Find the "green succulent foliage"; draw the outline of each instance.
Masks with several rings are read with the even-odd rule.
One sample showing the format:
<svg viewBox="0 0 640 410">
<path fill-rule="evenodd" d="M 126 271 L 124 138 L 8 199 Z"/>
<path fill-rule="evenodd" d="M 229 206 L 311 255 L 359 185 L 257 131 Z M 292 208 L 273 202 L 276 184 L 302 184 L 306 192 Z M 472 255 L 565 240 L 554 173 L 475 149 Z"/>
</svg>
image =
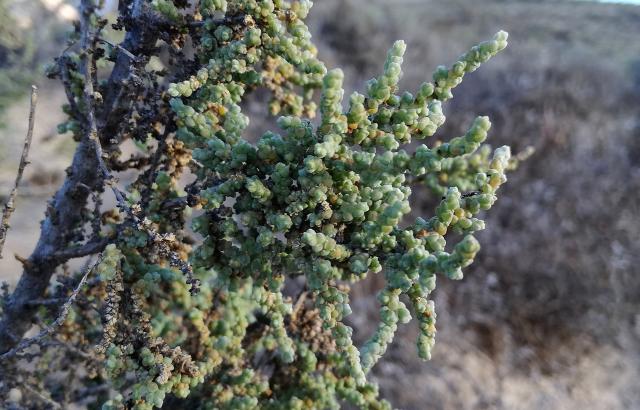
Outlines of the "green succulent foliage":
<svg viewBox="0 0 640 410">
<path fill-rule="evenodd" d="M 485 227 L 478 214 L 491 208 L 510 164 L 509 147 L 492 150 L 484 144 L 491 122 L 485 117 L 477 117 L 465 135 L 446 141 L 409 145 L 432 137 L 445 120 L 441 105 L 466 75 L 508 45 L 505 31 L 472 48 L 450 67 L 439 67 L 432 79 L 413 93 L 399 91 L 405 45 L 401 40 L 392 45 L 380 76 L 369 81 L 363 93 L 355 92 L 344 102 L 343 73 L 339 70 L 328 71 L 319 59 L 304 20 L 313 4 L 309 1 L 255 0 L 201 0 L 198 11 L 205 19 L 197 55 L 203 67 L 193 76 L 167 87 L 178 126 L 177 137 L 191 150 L 202 212 L 193 219 L 192 227 L 204 240 L 190 252 L 190 262 L 202 283 L 200 293 L 191 295 L 179 272 L 145 260 L 133 234 L 103 261 L 102 274 L 107 281 L 120 263 L 124 280 L 142 300 L 155 337 L 163 340 L 174 350 L 112 345 L 107 350 L 107 376 L 117 386 L 124 386 L 130 372 L 136 372 L 135 383 L 102 407 L 115 408 L 128 401 L 137 409 L 159 408 L 167 397 L 196 399 L 202 409 L 276 409 L 339 408 L 344 401 L 365 409 L 390 408 L 390 404 L 379 399 L 377 387 L 366 376 L 390 345 L 400 324 L 409 322 L 414 315 L 421 326 L 417 346 L 419 357 L 429 360 L 435 339 L 435 311 L 430 297 L 438 274 L 458 280 L 481 248 L 473 234 Z M 384 275 L 386 286 L 379 294 L 380 322 L 372 337 L 361 347 L 356 347 L 345 319 L 351 312 L 347 285 L 357 282 L 372 274 Z M 318 312 L 322 330 L 333 339 L 333 348 L 321 349 L 290 329 L 296 315 L 294 303 L 284 292 L 285 283 L 302 277 Z M 259 86 L 271 90 L 270 112 L 279 116 L 280 133 L 267 132 L 253 144 L 242 137 L 249 121 L 240 108 L 245 94 Z M 441 199 L 434 215 L 406 223 L 411 210 L 412 185 L 425 184 Z M 183 14 L 172 1 L 156 0 L 153 5 L 171 21 L 179 23 Z M 176 362 L 184 359 L 175 349 L 194 342 L 198 346 L 190 372 Z M 266 356 L 278 368 L 271 377 L 256 363 Z M 157 196 L 179 197 L 179 187 L 164 184 Z M 219 16 L 242 17 L 245 24 L 219 24 Z M 450 232 L 457 233 L 458 242 L 446 244 Z M 314 104 L 314 90 L 320 90 L 319 108 Z M 260 325 L 265 330 L 248 339 Z"/>
</svg>

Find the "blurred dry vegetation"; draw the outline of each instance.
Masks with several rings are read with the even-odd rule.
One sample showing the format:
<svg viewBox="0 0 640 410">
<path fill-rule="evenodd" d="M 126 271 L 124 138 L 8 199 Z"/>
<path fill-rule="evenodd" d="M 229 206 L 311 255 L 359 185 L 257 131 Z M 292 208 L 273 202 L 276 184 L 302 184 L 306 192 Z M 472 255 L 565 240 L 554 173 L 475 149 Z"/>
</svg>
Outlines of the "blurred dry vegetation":
<svg viewBox="0 0 640 410">
<path fill-rule="evenodd" d="M 447 125 L 438 138 L 449 138 L 464 133 L 476 114 L 489 115 L 493 123 L 490 140 L 493 145 L 509 144 L 517 152 L 535 146 L 535 154 L 514 173 L 488 217 L 488 229 L 479 236 L 484 250 L 461 283 L 442 280 L 436 293 L 440 330 L 432 362 L 417 361 L 414 345 L 417 329 L 405 325 L 385 358 L 373 371 L 386 397 L 399 407 L 409 409 L 507 408 L 512 409 L 568 408 L 607 409 L 640 408 L 640 250 L 640 7 L 577 2 L 424 0 L 317 0 L 309 23 L 324 59 L 330 67 L 344 67 L 349 88 L 362 90 L 364 82 L 379 72 L 387 49 L 396 38 L 408 41 L 403 86 L 410 91 L 429 78 L 438 64 L 447 64 L 478 40 L 487 39 L 500 28 L 510 32 L 510 48 L 464 81 L 446 108 Z M 54 137 L 62 92 L 50 83 L 44 87 L 32 156 L 34 160 L 5 251 L 28 254 L 49 192 L 60 175 L 70 152 L 62 137 Z M 7 126 L 0 130 L 0 196 L 8 191 L 14 159 L 9 153 L 19 151 L 28 105 L 22 100 L 9 108 Z M 371 333 L 377 309 L 374 293 L 381 286 L 374 278 L 356 290 L 352 323 L 361 342 Z M 415 215 L 433 214 L 433 199 L 418 189 L 413 196 Z M 4 279 L 12 280 L 17 265 L 5 258 L 0 264 Z M 270 124 L 252 117 L 252 132 L 262 132 Z M 247 108 L 253 114 L 258 102 Z"/>
</svg>

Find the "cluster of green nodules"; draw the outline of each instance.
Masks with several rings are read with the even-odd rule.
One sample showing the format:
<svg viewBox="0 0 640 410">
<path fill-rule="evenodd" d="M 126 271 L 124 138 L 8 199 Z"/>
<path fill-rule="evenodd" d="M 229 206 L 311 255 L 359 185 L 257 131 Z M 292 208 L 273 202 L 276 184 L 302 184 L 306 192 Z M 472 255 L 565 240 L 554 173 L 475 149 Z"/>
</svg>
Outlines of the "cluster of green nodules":
<svg viewBox="0 0 640 410">
<path fill-rule="evenodd" d="M 401 40 L 390 49 L 382 74 L 368 82 L 364 93 L 355 92 L 345 101 L 342 71 L 324 69 L 303 20 L 309 12 L 311 1 L 206 0 L 199 3 L 199 13 L 204 19 L 197 55 L 203 65 L 192 77 L 170 85 L 167 92 L 178 123 L 177 138 L 193 151 L 193 171 L 200 185 L 198 213 L 191 226 L 203 239 L 190 255 L 195 274 L 202 282 L 200 294 L 190 295 L 182 276 L 158 264 L 151 264 L 134 251 L 123 251 L 125 277 L 137 278 L 134 286 L 145 302 L 154 334 L 172 346 L 190 345 L 198 377 L 188 377 L 169 370 L 170 377 L 160 377 L 174 362 L 157 352 L 113 346 L 107 351 L 107 365 L 112 379 L 123 380 L 123 368 L 144 374 L 127 398 L 117 397 L 108 405 L 127 400 L 141 409 L 161 406 L 168 392 L 178 397 L 196 396 L 205 408 L 255 409 L 338 408 L 343 400 L 363 408 L 388 408 L 388 403 L 379 400 L 376 386 L 367 381 L 367 374 L 390 346 L 399 325 L 410 321 L 413 315 L 419 323 L 418 352 L 424 360 L 430 357 L 435 335 L 435 311 L 429 298 L 439 274 L 458 280 L 481 248 L 473 233 L 485 227 L 478 214 L 494 205 L 497 190 L 504 181 L 510 155 L 507 146 L 491 152 L 484 143 L 491 123 L 486 117 L 477 117 L 465 135 L 442 142 L 408 145 L 433 136 L 445 120 L 441 105 L 464 76 L 506 46 L 506 33 L 500 31 L 492 40 L 475 46 L 450 68 L 439 67 L 431 82 L 424 83 L 414 94 L 398 91 L 405 45 Z M 380 323 L 371 338 L 360 348 L 353 343 L 353 329 L 344 322 L 350 312 L 348 285 L 372 274 L 384 275 L 386 287 L 379 293 Z M 316 350 L 288 330 L 295 317 L 295 293 L 284 288 L 290 282 L 302 283 L 321 318 L 323 328 L 335 341 L 335 351 Z M 277 120 L 282 132 L 267 132 L 253 144 L 242 137 L 249 121 L 240 108 L 246 93 L 259 86 L 271 91 L 270 113 L 284 115 Z M 412 185 L 425 184 L 441 200 L 432 217 L 406 222 L 411 210 Z M 181 13 L 171 1 L 156 0 L 156 9 L 174 22 L 181 22 Z M 308 119 L 317 113 L 312 91 L 321 90 L 317 124 Z M 445 237 L 451 231 L 462 238 L 447 248 Z M 278 378 L 265 371 L 264 362 L 277 364 Z M 220 22 L 223 14 L 230 23 Z"/>
</svg>

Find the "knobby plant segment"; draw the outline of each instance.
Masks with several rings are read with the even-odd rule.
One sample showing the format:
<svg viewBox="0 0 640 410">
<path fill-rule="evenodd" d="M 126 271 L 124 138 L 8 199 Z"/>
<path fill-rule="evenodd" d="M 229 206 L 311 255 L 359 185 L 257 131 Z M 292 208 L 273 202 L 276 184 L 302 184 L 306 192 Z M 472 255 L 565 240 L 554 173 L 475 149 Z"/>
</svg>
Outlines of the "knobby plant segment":
<svg viewBox="0 0 640 410">
<path fill-rule="evenodd" d="M 344 101 L 343 72 L 324 68 L 304 21 L 312 5 L 311 1 L 253 0 L 165 0 L 121 2 L 115 29 L 128 31 L 119 46 L 107 40 L 106 22 L 96 12 L 96 5 L 86 0 L 71 44 L 50 68 L 50 75 L 63 81 L 69 102 L 64 108 L 70 119 L 59 128 L 72 133 L 79 144 L 65 184 L 49 206 L 38 249 L 25 263 L 25 271 L 15 291 L 3 299 L 0 345 L 5 376 L 0 394 L 21 392 L 22 403 L 49 401 L 63 405 L 75 401 L 112 408 L 310 409 L 338 408 L 345 402 L 363 408 L 391 408 L 366 377 L 393 340 L 399 324 L 416 318 L 421 329 L 416 345 L 420 358 L 430 359 L 436 333 L 433 301 L 428 300 L 439 274 L 458 280 L 481 247 L 473 234 L 485 227 L 478 214 L 492 207 L 507 170 L 516 165 L 507 146 L 492 150 L 484 144 L 491 122 L 478 116 L 465 135 L 445 141 L 435 140 L 416 146 L 413 140 L 428 141 L 446 120 L 441 107 L 464 76 L 507 46 L 507 33 L 499 32 L 489 41 L 474 46 L 449 68 L 443 66 L 414 93 L 398 91 L 405 45 L 401 40 L 392 45 L 381 73 Z M 379 294 L 380 323 L 365 345 L 356 347 L 345 319 L 350 313 L 349 286 L 370 275 L 383 275 L 386 286 Z M 244 136 L 249 120 L 240 108 L 248 95 L 257 88 L 270 92 L 269 112 L 278 118 L 279 132 L 267 132 L 251 144 Z M 409 221 L 412 187 L 424 184 L 440 201 L 433 216 Z M 62 325 L 38 350 L 15 348 L 34 319 Z M 55 268 L 70 259 L 101 253 L 90 277 Z M 120 148 L 130 139 L 144 152 L 125 160 Z M 120 188 L 113 175 L 124 170 L 136 175 L 126 189 Z M 115 195 L 117 207 L 104 210 L 105 186 Z M 48 376 L 52 369 L 66 374 L 65 384 Z M 72 291 L 80 278 L 87 281 L 79 297 Z M 36 360 L 36 367 L 20 365 L 24 360 Z M 54 323 L 63 305 L 66 317 Z M 55 272 L 59 285 L 49 283 Z"/>
</svg>

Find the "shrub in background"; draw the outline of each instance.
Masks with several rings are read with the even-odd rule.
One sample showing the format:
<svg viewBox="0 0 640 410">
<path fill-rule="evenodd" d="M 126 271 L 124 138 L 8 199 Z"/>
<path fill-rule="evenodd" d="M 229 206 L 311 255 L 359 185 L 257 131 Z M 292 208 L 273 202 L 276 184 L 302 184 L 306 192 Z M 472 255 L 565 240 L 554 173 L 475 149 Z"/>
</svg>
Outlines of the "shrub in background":
<svg viewBox="0 0 640 410">
<path fill-rule="evenodd" d="M 10 14 L 8 9 L 6 0 L 0 0 L 0 127 L 5 127 L 4 112 L 10 103 L 17 97 L 24 93 L 24 89 L 28 89 L 28 83 L 32 78 L 32 73 L 28 70 L 23 69 L 33 60 L 34 46 L 21 28 L 16 27 L 16 23 Z"/>
</svg>

